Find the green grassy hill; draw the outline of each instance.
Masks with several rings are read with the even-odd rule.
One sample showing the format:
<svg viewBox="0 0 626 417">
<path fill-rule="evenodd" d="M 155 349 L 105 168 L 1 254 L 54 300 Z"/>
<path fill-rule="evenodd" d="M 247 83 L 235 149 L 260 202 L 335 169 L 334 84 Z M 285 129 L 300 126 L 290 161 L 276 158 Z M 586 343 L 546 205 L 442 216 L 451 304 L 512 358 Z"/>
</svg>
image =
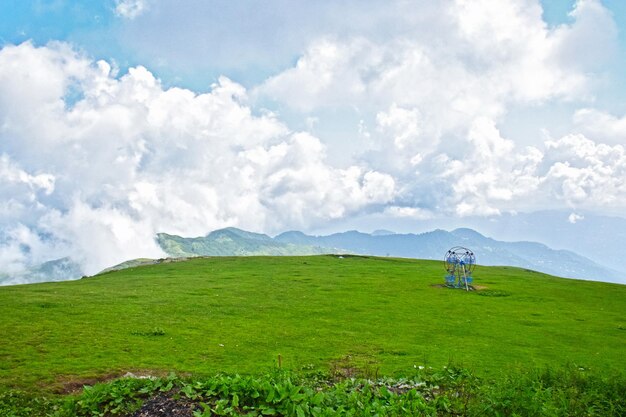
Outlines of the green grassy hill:
<svg viewBox="0 0 626 417">
<path fill-rule="evenodd" d="M 89 378 L 133 372 L 173 371 L 208 375 L 219 371 L 253 373 L 274 366 L 279 353 L 286 368 L 356 369 L 398 376 L 419 365 L 440 367 L 452 361 L 486 376 L 507 368 L 570 364 L 597 370 L 623 371 L 626 340 L 626 286 L 612 284 L 562 279 L 516 268 L 477 266 L 474 284 L 483 288 L 471 293 L 439 287 L 445 274 L 440 262 L 400 259 L 326 255 L 309 257 L 253 257 L 205 258 L 126 269 L 76 281 L 0 288 L 0 386 L 29 388 L 56 387 Z"/>
</svg>

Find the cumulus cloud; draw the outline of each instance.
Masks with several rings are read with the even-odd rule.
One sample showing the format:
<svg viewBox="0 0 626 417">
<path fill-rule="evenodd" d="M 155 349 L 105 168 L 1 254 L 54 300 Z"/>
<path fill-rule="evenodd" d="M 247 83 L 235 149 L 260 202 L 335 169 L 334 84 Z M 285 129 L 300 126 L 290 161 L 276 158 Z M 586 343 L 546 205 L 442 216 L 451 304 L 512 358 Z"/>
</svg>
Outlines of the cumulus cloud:
<svg viewBox="0 0 626 417">
<path fill-rule="evenodd" d="M 389 132 L 393 138 L 393 142 L 396 147 L 401 150 L 411 144 L 419 144 L 421 148 L 428 145 L 432 141 L 418 140 L 424 137 L 421 126 L 423 125 L 422 118 L 418 108 L 409 110 L 400 108 L 393 103 L 388 112 L 379 112 L 376 117 L 377 125 L 379 126 L 379 130 Z"/>
<path fill-rule="evenodd" d="M 326 37 L 311 43 L 294 67 L 268 79 L 256 92 L 304 110 L 341 105 L 388 107 L 393 103 L 406 108 L 418 106 L 424 110 L 431 109 L 440 118 L 449 113 L 444 125 L 460 120 L 469 121 L 479 115 L 493 117 L 501 115 L 508 103 L 538 103 L 555 98 L 572 98 L 588 92 L 590 79 L 587 72 L 605 60 L 598 50 L 608 56 L 614 51 L 616 32 L 609 13 L 595 0 L 579 1 L 572 15 L 575 20 L 573 24 L 549 29 L 542 19 L 542 7 L 535 0 L 515 1 L 466 1 L 438 2 L 439 25 L 448 29 L 425 35 L 421 30 L 376 42 L 360 36 L 345 38 Z M 573 61 L 571 50 L 576 50 L 574 66 Z M 421 26 L 429 26 L 428 22 L 420 22 Z"/>
<path fill-rule="evenodd" d="M 394 196 L 394 180 L 388 175 L 360 165 L 337 169 L 326 163 L 325 147 L 319 139 L 307 133 L 291 131 L 272 114 L 252 114 L 245 88 L 222 76 L 209 93 L 199 94 L 180 88 L 164 89 L 150 71 L 143 67 L 134 67 L 118 78 L 105 61 L 93 62 L 62 43 L 39 47 L 26 43 L 0 50 L 0 138 L 2 142 L 0 165 L 0 192 L 4 197 L 3 229 L 9 233 L 1 242 L 4 266 L 12 270 L 35 261 L 33 246 L 48 248 L 50 256 L 64 250 L 90 274 L 127 258 L 164 255 L 154 242 L 154 234 L 160 231 L 195 236 L 228 225 L 269 232 L 292 227 L 303 227 L 389 201 Z M 68 91 L 80 92 L 69 98 Z"/>
<path fill-rule="evenodd" d="M 593 108 L 585 108 L 577 110 L 573 117 L 574 124 L 579 131 L 587 135 L 609 143 L 622 143 L 626 137 L 626 116 L 619 117 Z"/>
<path fill-rule="evenodd" d="M 516 148 L 513 142 L 502 137 L 494 122 L 486 118 L 477 118 L 468 130 L 466 148 L 460 155 L 453 159 L 444 154 L 440 156 L 443 167 L 441 175 L 449 179 L 452 185 L 452 194 L 449 201 L 455 208 L 456 214 L 460 216 L 500 214 L 500 209 L 518 207 L 521 199 L 537 191 L 541 181 L 536 170 L 544 155 L 539 149 L 529 147 L 521 150 Z"/>
<path fill-rule="evenodd" d="M 128 19 L 134 19 L 145 12 L 147 8 L 147 0 L 116 0 L 115 13 L 119 16 Z"/>
<path fill-rule="evenodd" d="M 365 114 L 374 114 L 373 120 L 358 126 L 375 124 L 376 130 L 367 143 L 374 144 L 362 154 L 362 159 L 378 169 L 394 173 L 405 192 L 401 205 L 427 204 L 427 209 L 443 210 L 452 204 L 457 214 L 494 214 L 518 201 L 513 197 L 524 195 L 537 188 L 540 175 L 533 170 L 542 158 L 542 152 L 536 147 L 518 146 L 496 135 L 495 127 L 510 106 L 534 106 L 550 101 L 568 101 L 587 98 L 595 82 L 593 71 L 604 58 L 596 50 L 610 54 L 614 45 L 615 33 L 610 14 L 595 0 L 579 1 L 572 13 L 573 23 L 550 28 L 542 19 L 542 10 L 538 1 L 465 1 L 438 2 L 438 26 L 430 34 L 418 29 L 390 39 L 372 40 L 361 36 L 336 38 L 326 37 L 313 42 L 294 66 L 270 78 L 254 91 L 254 96 L 268 97 L 304 112 L 320 111 L 327 108 L 352 107 Z M 459 202 L 442 204 L 443 197 L 431 198 L 435 193 L 453 194 Z M 569 51 L 577 50 L 575 66 Z M 426 21 L 415 27 L 430 26 Z M 452 185 L 451 178 L 462 179 Z"/>
<path fill-rule="evenodd" d="M 548 139 L 540 146 L 521 146 L 504 137 L 494 120 L 487 118 L 476 118 L 461 137 L 441 142 L 417 158 L 410 152 L 404 154 L 391 144 L 385 152 L 394 154 L 398 158 L 414 161 L 393 172 L 397 190 L 396 197 L 384 212 L 391 217 L 408 217 L 419 219 L 441 216 L 490 216 L 510 212 L 565 208 L 604 211 L 620 211 L 626 207 L 626 201 L 623 197 L 626 183 L 626 165 L 623 145 L 611 145 L 595 141 L 580 134 L 569 134 L 557 139 Z M 370 158 L 376 166 L 385 165 L 390 161 Z"/>
<path fill-rule="evenodd" d="M 321 38 L 311 44 L 294 66 L 268 79 L 254 91 L 254 96 L 268 97 L 304 112 L 322 112 L 329 108 L 354 107 L 362 114 L 373 114 L 372 120 L 359 123 L 359 134 L 367 139 L 368 146 L 359 157 L 373 168 L 394 174 L 398 190 L 391 214 L 432 212 L 458 216 L 495 215 L 508 211 L 554 207 L 558 204 L 589 205 L 590 187 L 578 183 L 583 180 L 590 184 L 623 179 L 616 168 L 597 165 L 574 168 L 575 155 L 563 152 L 576 146 L 567 138 L 543 143 L 538 139 L 529 139 L 527 143 L 515 143 L 501 134 L 499 124 L 511 107 L 540 106 L 548 102 L 569 102 L 589 99 L 605 64 L 616 50 L 616 29 L 610 13 L 596 0 L 578 0 L 571 13 L 572 23 L 550 27 L 542 19 L 542 8 L 538 1 L 457 0 L 437 3 L 434 24 L 422 21 L 415 25 L 416 29 L 391 38 L 375 39 L 362 36 Z M 598 136 L 599 144 L 588 139 L 598 150 L 603 149 L 603 136 Z M 607 163 L 605 154 L 596 156 Z M 433 30 L 427 34 L 422 27 L 429 27 Z M 364 128 L 373 123 L 375 131 Z"/>
<path fill-rule="evenodd" d="M 421 220 L 441 216 L 489 216 L 506 212 L 565 207 L 575 213 L 588 208 L 626 208 L 626 155 L 619 139 L 623 134 L 623 119 L 585 107 L 572 118 L 577 131 L 560 137 L 517 143 L 507 137 L 501 123 L 511 108 L 541 106 L 548 102 L 582 102 L 591 96 L 602 63 L 609 54 L 616 36 L 611 18 L 598 0 L 579 0 L 572 14 L 572 23 L 549 28 L 543 21 L 541 6 L 537 0 L 424 2 L 425 14 L 405 15 L 395 36 L 367 36 L 367 31 L 318 37 L 306 48 L 294 66 L 281 71 L 250 90 L 223 76 L 204 94 L 181 88 L 165 88 L 149 69 L 139 65 L 120 75 L 106 61 L 94 61 L 63 43 L 7 45 L 0 52 L 0 270 L 26 272 L 31 265 L 69 255 L 89 274 L 128 258 L 164 256 L 153 240 L 157 232 L 196 236 L 220 227 L 233 226 L 271 233 L 293 228 L 308 229 L 351 216 L 378 212 L 383 216 Z M 339 144 L 312 131 L 330 131 L 326 115 L 347 109 L 358 115 L 342 140 L 359 149 L 358 155 L 338 154 Z M 288 114 L 300 113 L 309 131 L 296 131 L 276 112 L 260 109 L 258 104 L 272 102 Z M 116 12 L 131 19 L 145 10 L 145 2 L 118 1 Z"/>
<path fill-rule="evenodd" d="M 35 192 L 40 190 L 48 195 L 53 192 L 55 179 L 53 175 L 45 174 L 32 175 L 22 170 L 5 154 L 0 156 L 0 179 L 4 185 L 24 186 L 31 190 L 31 192 L 28 196 L 29 201 L 35 199 Z M 7 199 L 11 196 L 7 194 L 3 197 Z M 23 194 L 19 192 L 15 194 Z"/>
<path fill-rule="evenodd" d="M 556 41 L 555 59 L 562 65 L 585 70 L 602 70 L 605 65 L 613 59 L 618 49 L 618 29 L 610 11 L 605 8 L 600 0 L 578 0 L 569 15 L 577 22 L 570 26 L 561 26 L 555 29 Z"/>
<path fill-rule="evenodd" d="M 626 198 L 624 194 L 626 190 L 626 153 L 623 145 L 609 145 L 595 142 L 579 134 L 572 134 L 559 139 L 546 142 L 547 153 L 552 163 L 546 175 L 546 181 L 552 186 L 552 194 L 571 206 L 583 206 L 589 208 L 598 209 L 604 207 L 626 207 Z"/>
</svg>

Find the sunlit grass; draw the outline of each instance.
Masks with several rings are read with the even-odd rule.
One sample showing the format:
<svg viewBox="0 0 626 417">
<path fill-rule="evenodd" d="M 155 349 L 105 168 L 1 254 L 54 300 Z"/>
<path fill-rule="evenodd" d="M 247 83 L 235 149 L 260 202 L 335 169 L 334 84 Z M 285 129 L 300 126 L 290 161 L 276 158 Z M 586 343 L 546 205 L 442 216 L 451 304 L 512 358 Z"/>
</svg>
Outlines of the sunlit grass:
<svg viewBox="0 0 626 417">
<path fill-rule="evenodd" d="M 355 368 L 386 375 L 403 375 L 416 364 L 440 368 L 451 361 L 486 376 L 511 368 L 574 364 L 595 369 L 624 370 L 626 286 L 562 279 L 520 269 L 501 267 L 477 267 L 474 284 L 485 287 L 482 293 L 440 288 L 445 273 L 440 262 L 385 258 L 318 256 L 314 257 L 252 257 L 195 259 L 185 262 L 139 267 L 76 281 L 0 288 L 0 386 L 33 387 L 60 387 L 68 381 L 134 371 L 209 374 L 221 371 L 253 374 L 275 366 L 280 353 L 284 367 L 297 370 L 305 366 L 326 370 Z"/>
</svg>

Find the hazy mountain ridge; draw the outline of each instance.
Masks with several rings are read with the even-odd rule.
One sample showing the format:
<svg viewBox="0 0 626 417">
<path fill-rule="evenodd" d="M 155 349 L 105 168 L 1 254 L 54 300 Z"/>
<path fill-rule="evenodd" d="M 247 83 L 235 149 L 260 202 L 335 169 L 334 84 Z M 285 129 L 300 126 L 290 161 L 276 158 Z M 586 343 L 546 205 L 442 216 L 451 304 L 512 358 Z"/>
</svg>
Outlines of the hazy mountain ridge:
<svg viewBox="0 0 626 417">
<path fill-rule="evenodd" d="M 503 240 L 525 240 L 545 243 L 552 248 L 563 248 L 581 254 L 590 259 L 609 268 L 621 270 L 623 266 L 623 248 L 626 244 L 626 218 L 596 215 L 580 211 L 578 220 L 570 219 L 571 213 L 560 211 L 539 211 L 530 213 L 521 213 L 514 215 L 503 215 L 495 219 L 487 220 L 483 219 L 475 225 L 477 229 Z"/>
<path fill-rule="evenodd" d="M 249 232 L 234 228 L 227 228 L 214 231 L 204 237 L 188 238 L 162 233 L 157 234 L 157 243 L 169 256 L 176 257 L 203 256 L 243 256 L 266 255 L 280 256 L 293 255 L 311 255 L 329 253 L 333 253 L 333 250 L 313 245 L 280 241 L 263 234 Z"/>
<path fill-rule="evenodd" d="M 564 277 L 616 282 L 622 282 L 620 273 L 605 267 L 573 252 L 564 250 L 554 250 L 543 244 L 534 242 L 504 242 L 489 238 L 471 229 L 462 228 L 449 232 L 440 229 L 420 234 L 397 234 L 385 233 L 369 234 L 356 231 L 351 231 L 323 236 L 311 236 L 298 231 L 288 231 L 274 237 L 233 228 L 215 230 L 205 237 L 187 238 L 160 233 L 156 241 L 169 256 L 226 256 L 249 255 L 303 255 L 327 253 L 348 253 L 379 256 L 387 256 L 428 259 L 442 259 L 445 253 L 450 247 L 460 245 L 470 247 L 476 254 L 478 263 L 486 265 L 503 265 L 521 267 Z"/>
<path fill-rule="evenodd" d="M 555 250 L 541 243 L 527 241 L 507 242 L 489 238 L 472 229 L 460 228 L 450 232 L 440 229 L 418 234 L 401 234 L 383 230 L 371 234 L 353 231 L 317 236 L 308 235 L 299 231 L 288 231 L 272 237 L 235 228 L 226 228 L 213 231 L 206 236 L 189 238 L 160 232 L 156 237 L 157 243 L 170 258 L 182 258 L 201 256 L 291 256 L 342 253 L 440 260 L 450 247 L 459 245 L 468 247 L 476 253 L 478 263 L 485 265 L 501 265 L 521 267 L 564 277 L 612 282 L 625 283 L 624 274 L 599 264 L 572 251 L 564 250 Z M 0 274 L 0 285 L 5 285 L 77 279 L 84 274 L 77 263 L 66 257 L 44 263 L 19 274 Z M 153 259 L 138 259 L 124 262 L 106 269 L 102 272 L 154 263 Z"/>
<path fill-rule="evenodd" d="M 83 274 L 81 266 L 69 257 L 65 257 L 58 259 L 48 261 L 36 266 L 32 267 L 25 271 L 13 274 L 0 272 L 0 285 L 11 285 L 29 283 L 47 282 L 54 281 L 65 281 L 80 278 Z"/>
<path fill-rule="evenodd" d="M 380 222 L 375 218 L 364 218 L 357 222 L 347 225 L 337 224 L 335 230 L 358 228 L 368 230 L 369 224 L 379 228 L 391 228 L 391 230 L 413 230 L 417 233 L 423 233 L 439 228 L 449 230 L 460 228 L 470 228 L 499 241 L 510 242 L 528 241 L 542 243 L 553 249 L 562 249 L 571 251 L 608 268 L 625 272 L 621 275 L 626 277 L 622 253 L 626 243 L 626 218 L 614 216 L 601 215 L 586 211 L 558 210 L 545 210 L 530 212 L 504 213 L 496 216 L 473 216 L 455 219 L 441 218 L 421 220 L 403 219 L 395 219 L 393 223 Z"/>
</svg>

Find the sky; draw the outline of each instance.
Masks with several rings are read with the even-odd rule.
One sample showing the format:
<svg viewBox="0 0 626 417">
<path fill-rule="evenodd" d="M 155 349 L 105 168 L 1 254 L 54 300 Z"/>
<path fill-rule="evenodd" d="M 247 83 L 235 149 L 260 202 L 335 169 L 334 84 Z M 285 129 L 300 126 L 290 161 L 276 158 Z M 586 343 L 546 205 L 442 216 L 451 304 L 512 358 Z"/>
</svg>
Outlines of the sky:
<svg viewBox="0 0 626 417">
<path fill-rule="evenodd" d="M 164 256 L 153 237 L 160 232 L 196 237 L 227 225 L 270 234 L 294 229 L 313 232 L 375 219 L 385 226 L 440 219 L 486 218 L 543 210 L 565 210 L 574 223 L 586 213 L 621 216 L 626 210 L 626 2 L 619 0 L 390 0 L 385 2 L 362 0 L 184 0 L 108 0 L 92 1 L 48 0 L 3 0 L 0 4 L 0 270 L 16 274 L 44 261 L 70 256 L 89 274 L 131 258 Z"/>
</svg>

